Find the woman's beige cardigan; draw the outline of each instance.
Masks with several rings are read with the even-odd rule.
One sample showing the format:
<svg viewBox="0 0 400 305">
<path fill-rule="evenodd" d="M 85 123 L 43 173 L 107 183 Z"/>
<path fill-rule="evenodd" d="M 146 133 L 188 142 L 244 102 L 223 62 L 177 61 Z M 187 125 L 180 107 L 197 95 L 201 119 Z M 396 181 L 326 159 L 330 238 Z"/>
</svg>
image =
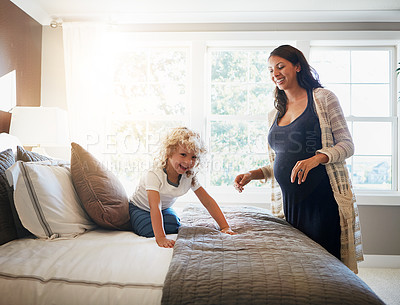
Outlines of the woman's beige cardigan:
<svg viewBox="0 0 400 305">
<path fill-rule="evenodd" d="M 344 160 L 354 154 L 354 146 L 341 108 L 338 100 L 334 93 L 326 89 L 318 88 L 313 90 L 314 106 L 320 122 L 322 147 L 317 153 L 323 153 L 327 155 L 329 159 L 325 165 L 332 189 L 339 209 L 341 230 L 341 260 L 346 265 L 354 272 L 358 273 L 357 262 L 363 261 L 363 253 L 361 241 L 361 234 L 357 207 L 353 191 Z M 276 216 L 284 218 L 281 192 L 280 188 L 274 177 L 273 170 L 273 163 L 276 156 L 270 146 L 269 153 L 270 164 L 262 168 L 265 180 L 271 179 L 272 193 L 271 197 L 272 205 L 272 213 Z M 270 112 L 268 117 L 269 127 L 271 127 L 277 114 L 277 109 Z"/>
</svg>

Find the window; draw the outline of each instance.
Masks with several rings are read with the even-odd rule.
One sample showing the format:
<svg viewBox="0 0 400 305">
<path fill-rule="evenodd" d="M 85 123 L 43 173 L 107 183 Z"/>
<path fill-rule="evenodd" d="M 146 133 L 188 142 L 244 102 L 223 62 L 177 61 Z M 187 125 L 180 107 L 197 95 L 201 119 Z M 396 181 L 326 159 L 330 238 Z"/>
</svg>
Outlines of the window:
<svg viewBox="0 0 400 305">
<path fill-rule="evenodd" d="M 397 130 L 397 121 L 395 105 L 393 78 L 395 66 L 393 58 L 394 48 L 384 47 L 366 48 L 368 47 L 326 48 L 311 47 L 310 64 L 318 71 L 322 85 L 331 90 L 338 96 L 352 134 L 355 145 L 355 155 L 346 161 L 355 189 L 380 190 L 397 190 L 397 149 L 398 145 Z"/>
<path fill-rule="evenodd" d="M 108 166 L 119 178 L 123 183 L 129 195 L 133 192 L 143 172 L 151 166 L 154 154 L 161 138 L 167 128 L 188 124 L 189 104 L 188 81 L 189 77 L 188 66 L 190 48 L 175 46 L 123 47 L 115 53 L 111 71 L 112 79 L 112 92 L 106 119 L 106 130 L 108 145 L 112 149 L 109 154 L 104 154 L 103 162 L 107 162 Z"/>
<path fill-rule="evenodd" d="M 100 158 L 121 180 L 129 195 L 133 192 L 143 172 L 151 165 L 154 153 L 161 137 L 169 127 L 186 125 L 200 132 L 208 147 L 208 162 L 200 177 L 201 182 L 218 202 L 259 204 L 263 206 L 268 202 L 268 185 L 255 181 L 248 186 L 244 195 L 233 191 L 232 183 L 237 174 L 268 164 L 267 145 L 267 115 L 273 106 L 273 86 L 267 67 L 269 54 L 274 47 L 284 43 L 273 40 L 219 40 L 220 36 L 215 35 L 215 39 L 206 39 L 211 34 L 200 35 L 195 39 L 189 35 L 180 37 L 177 33 L 161 42 L 156 39 L 143 40 L 123 39 L 122 47 L 114 46 L 110 73 L 112 86 L 105 116 L 106 149 Z M 300 49 L 310 50 L 309 61 L 319 74 L 323 86 L 333 91 L 339 98 L 356 146 L 355 155 L 346 162 L 358 196 L 360 189 L 378 193 L 382 191 L 396 191 L 398 187 L 398 131 L 395 81 L 395 47 L 317 47 L 302 40 Z M 145 34 L 136 37 L 145 38 Z M 295 42 L 286 42 L 296 46 Z"/>
<path fill-rule="evenodd" d="M 267 61 L 271 48 L 205 48 L 207 60 L 201 65 L 202 73 L 208 77 L 206 82 L 198 84 L 189 84 L 193 78 L 189 75 L 194 58 L 193 53 L 198 54 L 189 47 L 179 47 L 179 43 L 170 42 L 166 47 L 153 42 L 148 46 L 144 43 L 137 46 L 125 46 L 114 53 L 111 66 L 112 89 L 106 121 L 107 144 L 112 149 L 101 158 L 123 183 L 128 193 L 132 193 L 142 174 L 152 163 L 153 155 L 163 134 L 168 128 L 181 125 L 200 126 L 200 130 L 209 150 L 207 167 L 200 178 L 206 187 L 213 186 L 220 188 L 232 187 L 233 181 L 237 174 L 267 164 L 267 114 L 273 106 L 272 97 L 274 87 L 267 71 Z M 190 90 L 194 86 L 202 86 L 198 90 L 206 91 L 204 105 L 207 110 L 201 114 L 195 112 L 196 106 Z M 252 186 L 262 186 L 262 182 L 253 182 Z"/>
<path fill-rule="evenodd" d="M 267 114 L 273 106 L 272 99 L 274 87 L 270 79 L 267 67 L 269 54 L 272 49 L 251 49 L 243 48 L 227 48 L 223 49 L 213 48 L 208 48 L 208 66 L 209 70 L 208 83 L 208 116 L 207 125 L 211 163 L 208 169 L 208 181 L 210 186 L 231 186 L 237 174 L 243 172 L 263 166 L 267 164 Z M 260 186 L 262 183 L 253 183 L 254 186 Z"/>
</svg>

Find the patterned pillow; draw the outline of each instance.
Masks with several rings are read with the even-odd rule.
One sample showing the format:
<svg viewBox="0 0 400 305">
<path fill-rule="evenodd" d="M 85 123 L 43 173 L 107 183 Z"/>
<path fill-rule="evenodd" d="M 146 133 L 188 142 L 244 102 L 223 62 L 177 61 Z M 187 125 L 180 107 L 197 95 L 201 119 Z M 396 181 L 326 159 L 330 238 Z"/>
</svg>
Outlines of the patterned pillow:
<svg viewBox="0 0 400 305">
<path fill-rule="evenodd" d="M 9 194 L 12 193 L 12 189 L 9 185 L 6 176 L 5 171 L 14 164 L 15 160 L 14 154 L 11 148 L 1 152 L 0 153 L 0 245 L 17 238 L 17 234 L 14 223 L 11 207 L 9 199 Z"/>
<path fill-rule="evenodd" d="M 79 197 L 84 207 L 91 218 L 100 226 L 110 229 L 130 230 L 129 211 L 128 198 L 124 189 L 121 183 L 113 173 L 108 170 L 92 155 L 76 143 L 71 143 L 71 168 L 72 180 Z"/>
<path fill-rule="evenodd" d="M 17 152 L 17 147 L 18 145 L 22 146 L 22 144 L 18 138 L 9 134 L 5 133 L 0 133 L 0 150 L 1 152 L 4 151 L 8 149 L 12 149 L 14 154 L 18 153 Z"/>
<path fill-rule="evenodd" d="M 8 149 L 0 152 L 0 245 L 12 240 L 32 235 L 22 224 L 15 207 L 13 197 L 13 188 L 8 183 L 6 176 L 5 171 L 15 163 L 15 156 L 12 149 Z M 49 158 L 33 152 L 27 151 L 22 147 L 18 145 L 18 138 L 12 139 L 10 135 L 6 134 L 1 134 L 7 142 L 1 144 L 9 144 L 10 138 L 13 140 L 11 144 L 16 144 L 17 160 L 24 161 L 34 161 L 51 160 Z"/>
<path fill-rule="evenodd" d="M 35 152 L 28 151 L 23 148 L 24 147 L 18 146 L 17 147 L 17 161 L 32 162 L 41 161 L 52 160 L 52 158 L 47 157 Z"/>
</svg>

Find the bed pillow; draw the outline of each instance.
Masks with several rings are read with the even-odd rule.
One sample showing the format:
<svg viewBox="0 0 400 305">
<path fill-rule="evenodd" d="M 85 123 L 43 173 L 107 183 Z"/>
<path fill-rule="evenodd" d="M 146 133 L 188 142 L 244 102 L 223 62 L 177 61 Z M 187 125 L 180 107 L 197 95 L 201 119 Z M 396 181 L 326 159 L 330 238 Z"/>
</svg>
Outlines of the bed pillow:
<svg viewBox="0 0 400 305">
<path fill-rule="evenodd" d="M 26 162 L 18 161 L 6 171 L 9 184 L 14 186 L 14 201 L 16 209 L 23 225 L 26 228 L 36 236 L 40 238 L 48 238 L 52 239 L 60 237 L 73 237 L 86 231 L 95 228 L 95 226 L 83 209 L 72 183 L 69 165 L 61 162 L 52 161 L 32 162 Z"/>
<path fill-rule="evenodd" d="M 10 203 L 9 199 L 9 195 L 12 191 L 12 189 L 9 185 L 6 176 L 6 170 L 13 165 L 15 161 L 14 154 L 11 148 L 1 152 L 0 153 L 0 245 L 17 238 L 17 233 L 15 227 Z"/>
<path fill-rule="evenodd" d="M 7 149 L 12 149 L 14 154 L 18 153 L 17 152 L 17 146 L 22 146 L 22 145 L 19 139 L 16 137 L 6 133 L 0 133 L 0 152 L 4 151 Z"/>
<path fill-rule="evenodd" d="M 18 145 L 16 149 L 16 160 L 18 161 L 31 162 L 51 160 L 53 159 L 35 152 L 29 151 L 24 149 L 22 146 Z M 22 224 L 20 220 L 17 212 L 15 206 L 13 198 L 13 194 L 11 192 L 10 200 L 11 208 L 15 225 L 17 233 L 18 238 L 26 237 L 27 236 L 32 235 Z"/>
<path fill-rule="evenodd" d="M 17 146 L 17 161 L 32 162 L 41 161 L 52 160 L 52 158 L 45 156 L 35 152 L 25 150 L 23 147 L 19 146 Z"/>
<path fill-rule="evenodd" d="M 104 167 L 96 158 L 77 143 L 71 143 L 71 168 L 72 180 L 79 197 L 85 209 L 95 223 L 104 228 L 123 230 L 130 230 L 129 211 L 128 199 L 122 184 L 113 173 Z"/>
</svg>

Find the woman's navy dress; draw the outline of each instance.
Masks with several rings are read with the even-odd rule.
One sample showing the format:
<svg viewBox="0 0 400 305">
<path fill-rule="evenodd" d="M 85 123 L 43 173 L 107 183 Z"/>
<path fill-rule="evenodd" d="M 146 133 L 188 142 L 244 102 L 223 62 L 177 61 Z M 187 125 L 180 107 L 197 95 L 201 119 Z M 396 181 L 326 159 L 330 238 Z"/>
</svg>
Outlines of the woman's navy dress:
<svg viewBox="0 0 400 305">
<path fill-rule="evenodd" d="M 299 185 L 297 179 L 292 184 L 290 179 L 292 170 L 297 161 L 303 160 L 314 156 L 316 151 L 322 147 L 321 140 L 321 131 L 318 118 L 313 107 L 313 98 L 311 90 L 308 94 L 308 101 L 307 106 L 304 112 L 290 124 L 285 126 L 278 126 L 277 118 L 271 127 L 268 137 L 269 144 L 274 151 L 276 155 L 274 163 L 274 175 L 281 188 L 283 197 L 283 206 L 286 219 L 289 223 L 307 235 L 326 249 L 332 254 L 340 259 L 340 221 L 337 203 L 334 198 L 325 166 L 321 164 L 311 170 L 308 174 L 306 180 Z"/>
</svg>

